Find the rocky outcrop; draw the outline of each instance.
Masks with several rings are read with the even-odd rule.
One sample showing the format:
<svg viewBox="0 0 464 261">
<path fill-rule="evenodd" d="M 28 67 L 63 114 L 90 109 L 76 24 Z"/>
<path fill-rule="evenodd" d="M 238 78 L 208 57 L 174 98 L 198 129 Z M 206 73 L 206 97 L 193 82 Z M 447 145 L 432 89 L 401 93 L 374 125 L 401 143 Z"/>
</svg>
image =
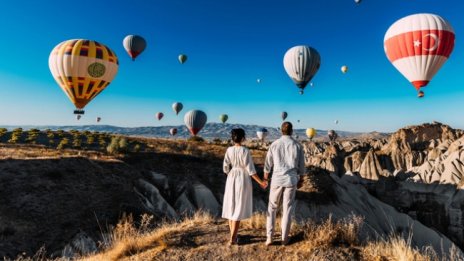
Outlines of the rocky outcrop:
<svg viewBox="0 0 464 261">
<path fill-rule="evenodd" d="M 309 147 L 318 146 L 319 150 L 307 149 L 306 163 L 311 166 L 322 169 L 342 178 L 341 180 L 356 184 L 362 184 L 375 196 L 402 212 L 447 235 L 464 248 L 462 237 L 464 230 L 462 195 L 464 187 L 464 138 L 462 130 L 455 130 L 448 126 L 435 122 L 435 123 L 403 128 L 392 134 L 388 142 L 384 140 L 373 140 L 364 142 L 346 141 L 332 144 L 339 149 L 335 157 L 341 158 L 343 163 L 337 166 L 328 165 L 326 156 L 332 154 L 332 150 L 326 151 L 327 147 L 315 144 L 305 146 Z M 337 164 L 338 160 L 331 163 Z"/>
<path fill-rule="evenodd" d="M 96 252 L 98 250 L 95 241 L 84 232 L 79 232 L 71 241 L 71 242 L 64 247 L 61 255 L 66 258 L 67 258 L 71 259 L 76 257 L 89 255 Z"/>
</svg>

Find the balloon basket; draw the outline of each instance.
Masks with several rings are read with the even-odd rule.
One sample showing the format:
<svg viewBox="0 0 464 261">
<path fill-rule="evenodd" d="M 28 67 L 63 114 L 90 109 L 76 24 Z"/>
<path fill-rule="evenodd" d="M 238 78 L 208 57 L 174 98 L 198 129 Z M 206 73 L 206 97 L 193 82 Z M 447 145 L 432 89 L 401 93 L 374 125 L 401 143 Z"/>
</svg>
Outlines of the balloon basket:
<svg viewBox="0 0 464 261">
<path fill-rule="evenodd" d="M 84 110 L 74 110 L 74 114 L 79 115 L 83 115 L 85 113 Z"/>
</svg>

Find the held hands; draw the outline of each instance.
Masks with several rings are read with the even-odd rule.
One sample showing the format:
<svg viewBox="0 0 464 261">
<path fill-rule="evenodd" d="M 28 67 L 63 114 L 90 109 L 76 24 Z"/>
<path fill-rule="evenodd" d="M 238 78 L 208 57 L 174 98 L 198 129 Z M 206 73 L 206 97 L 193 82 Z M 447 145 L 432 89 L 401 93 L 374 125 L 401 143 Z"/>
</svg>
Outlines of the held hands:
<svg viewBox="0 0 464 261">
<path fill-rule="evenodd" d="M 265 190 L 268 186 L 268 181 L 266 180 L 264 180 L 259 184 L 262 189 Z"/>
</svg>

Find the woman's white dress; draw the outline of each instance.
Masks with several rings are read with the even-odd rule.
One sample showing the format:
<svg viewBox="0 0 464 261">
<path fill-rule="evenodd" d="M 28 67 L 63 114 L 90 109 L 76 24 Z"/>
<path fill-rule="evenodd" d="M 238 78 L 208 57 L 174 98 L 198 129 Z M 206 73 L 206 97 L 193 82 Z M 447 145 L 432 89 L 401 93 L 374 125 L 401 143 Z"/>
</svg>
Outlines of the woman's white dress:
<svg viewBox="0 0 464 261">
<path fill-rule="evenodd" d="M 242 146 L 232 146 L 227 149 L 224 160 L 223 167 L 224 173 L 227 173 L 227 178 L 223 202 L 223 206 L 222 217 L 231 220 L 237 221 L 251 217 L 252 213 L 252 184 L 250 176 L 256 174 L 255 167 L 253 163 L 250 151 L 246 148 Z"/>
</svg>

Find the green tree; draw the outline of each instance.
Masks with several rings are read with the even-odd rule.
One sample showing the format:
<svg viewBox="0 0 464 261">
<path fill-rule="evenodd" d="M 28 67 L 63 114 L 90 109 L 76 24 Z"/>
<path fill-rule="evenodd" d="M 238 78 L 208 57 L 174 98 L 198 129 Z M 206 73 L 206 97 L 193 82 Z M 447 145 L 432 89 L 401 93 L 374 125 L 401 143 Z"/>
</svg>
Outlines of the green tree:
<svg viewBox="0 0 464 261">
<path fill-rule="evenodd" d="M 0 128 L 0 138 L 4 136 L 8 131 L 6 128 Z"/>
<path fill-rule="evenodd" d="M 60 150 L 65 148 L 67 147 L 69 143 L 69 139 L 67 138 L 63 138 L 60 142 L 57 147 L 57 149 L 61 149 Z"/>
<path fill-rule="evenodd" d="M 108 145 L 106 149 L 109 154 L 114 154 L 112 155 L 119 153 L 119 141 L 120 141 L 119 137 L 115 136 L 111 139 L 111 141 L 109 145 Z"/>
</svg>

